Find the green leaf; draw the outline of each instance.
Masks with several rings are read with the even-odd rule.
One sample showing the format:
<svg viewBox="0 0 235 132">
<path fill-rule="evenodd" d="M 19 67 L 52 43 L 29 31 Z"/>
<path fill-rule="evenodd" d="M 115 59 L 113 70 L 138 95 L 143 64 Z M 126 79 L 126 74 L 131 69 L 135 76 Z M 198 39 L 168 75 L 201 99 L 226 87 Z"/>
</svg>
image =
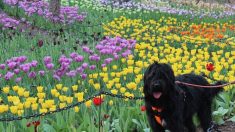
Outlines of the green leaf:
<svg viewBox="0 0 235 132">
<path fill-rule="evenodd" d="M 233 117 L 228 120 L 234 122 L 235 122 L 235 116 L 233 116 Z"/>
<path fill-rule="evenodd" d="M 150 132 L 150 128 L 146 128 L 142 130 L 144 130 L 144 132 Z"/>
<path fill-rule="evenodd" d="M 223 116 L 230 110 L 226 109 L 222 108 L 224 107 L 219 107 L 219 109 L 218 110 L 213 112 L 213 115 L 221 115 Z"/>
<path fill-rule="evenodd" d="M 56 132 L 56 131 L 51 125 L 47 124 L 43 124 L 43 131 L 48 132 Z"/>
<path fill-rule="evenodd" d="M 139 127 L 141 127 L 141 125 L 137 119 L 132 119 L 133 124 L 134 123 Z"/>
</svg>

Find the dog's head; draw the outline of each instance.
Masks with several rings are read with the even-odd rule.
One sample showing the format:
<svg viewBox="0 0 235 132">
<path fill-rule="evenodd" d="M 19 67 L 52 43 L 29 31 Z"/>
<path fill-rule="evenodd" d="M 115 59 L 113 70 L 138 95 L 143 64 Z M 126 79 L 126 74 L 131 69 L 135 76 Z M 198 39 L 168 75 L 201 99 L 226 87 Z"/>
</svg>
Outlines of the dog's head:
<svg viewBox="0 0 235 132">
<path fill-rule="evenodd" d="M 153 100 L 158 100 L 167 95 L 173 90 L 174 90 L 175 78 L 174 73 L 172 69 L 169 65 L 163 63 L 159 63 L 155 62 L 148 67 L 144 74 L 144 91 L 145 97 L 147 97 Z"/>
</svg>

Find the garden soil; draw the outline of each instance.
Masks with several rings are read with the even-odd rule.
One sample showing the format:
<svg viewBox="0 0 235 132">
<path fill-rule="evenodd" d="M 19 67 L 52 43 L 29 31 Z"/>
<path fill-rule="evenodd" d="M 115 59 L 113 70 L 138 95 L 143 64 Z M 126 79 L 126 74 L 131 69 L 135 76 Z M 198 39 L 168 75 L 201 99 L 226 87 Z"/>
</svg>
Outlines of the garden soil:
<svg viewBox="0 0 235 132">
<path fill-rule="evenodd" d="M 235 132 L 235 122 L 228 121 L 230 122 L 226 122 L 222 125 L 218 126 L 218 131 L 221 132 Z"/>
<path fill-rule="evenodd" d="M 227 121 L 223 124 L 221 125 L 216 125 L 212 131 L 210 132 L 235 132 L 235 122 Z M 199 129 L 198 127 L 197 132 L 203 132 L 203 131 L 200 127 Z"/>
</svg>

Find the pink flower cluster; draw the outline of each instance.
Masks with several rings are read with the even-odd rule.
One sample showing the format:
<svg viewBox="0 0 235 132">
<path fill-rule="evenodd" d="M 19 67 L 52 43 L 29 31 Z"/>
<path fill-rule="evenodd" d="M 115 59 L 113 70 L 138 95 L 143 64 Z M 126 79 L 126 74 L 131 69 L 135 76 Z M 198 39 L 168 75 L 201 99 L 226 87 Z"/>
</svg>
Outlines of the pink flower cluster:
<svg viewBox="0 0 235 132">
<path fill-rule="evenodd" d="M 80 22 L 84 20 L 85 16 L 85 13 L 78 14 L 78 8 L 76 7 L 65 6 L 61 6 L 60 12 L 59 16 L 53 16 L 53 15 L 49 10 L 49 3 L 42 0 L 33 1 L 25 0 L 4 0 L 5 3 L 11 6 L 18 6 L 25 11 L 25 12 L 28 16 L 32 16 L 34 14 L 41 16 L 54 22 L 58 22 L 62 23 L 69 24 L 76 22 Z"/>
</svg>

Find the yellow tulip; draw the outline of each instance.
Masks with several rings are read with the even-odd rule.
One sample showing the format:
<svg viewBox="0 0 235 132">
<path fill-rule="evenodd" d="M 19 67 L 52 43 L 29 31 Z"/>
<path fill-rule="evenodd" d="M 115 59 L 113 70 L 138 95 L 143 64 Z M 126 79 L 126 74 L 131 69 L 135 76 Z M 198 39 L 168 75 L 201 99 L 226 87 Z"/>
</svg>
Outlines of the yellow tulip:
<svg viewBox="0 0 235 132">
<path fill-rule="evenodd" d="M 63 84 L 57 84 L 56 87 L 58 90 L 61 90 L 63 86 Z"/>
<path fill-rule="evenodd" d="M 110 107 L 111 106 L 113 105 L 113 101 L 111 99 L 109 102 Z"/>
<path fill-rule="evenodd" d="M 116 89 L 112 89 L 111 92 L 111 93 L 116 95 L 118 92 Z"/>
<path fill-rule="evenodd" d="M 85 106 L 89 108 L 91 105 L 92 101 L 90 100 L 85 102 Z"/>
<path fill-rule="evenodd" d="M 78 85 L 73 85 L 72 87 L 73 91 L 77 91 L 78 89 Z"/>
<path fill-rule="evenodd" d="M 74 109 L 75 112 L 79 112 L 80 108 L 77 106 L 75 106 Z"/>
<path fill-rule="evenodd" d="M 84 94 L 83 92 L 79 92 L 81 93 L 77 93 L 77 98 L 78 102 L 80 102 L 84 100 L 84 96 L 83 98 Z"/>
<path fill-rule="evenodd" d="M 38 86 L 37 89 L 38 92 L 41 93 L 43 92 L 43 87 L 42 86 Z"/>
<path fill-rule="evenodd" d="M 6 94 L 10 93 L 9 92 L 10 87 L 6 86 L 7 87 L 3 87 L 2 91 Z"/>
<path fill-rule="evenodd" d="M 37 110 L 38 108 L 38 104 L 35 103 L 31 105 L 32 110 Z"/>
</svg>

